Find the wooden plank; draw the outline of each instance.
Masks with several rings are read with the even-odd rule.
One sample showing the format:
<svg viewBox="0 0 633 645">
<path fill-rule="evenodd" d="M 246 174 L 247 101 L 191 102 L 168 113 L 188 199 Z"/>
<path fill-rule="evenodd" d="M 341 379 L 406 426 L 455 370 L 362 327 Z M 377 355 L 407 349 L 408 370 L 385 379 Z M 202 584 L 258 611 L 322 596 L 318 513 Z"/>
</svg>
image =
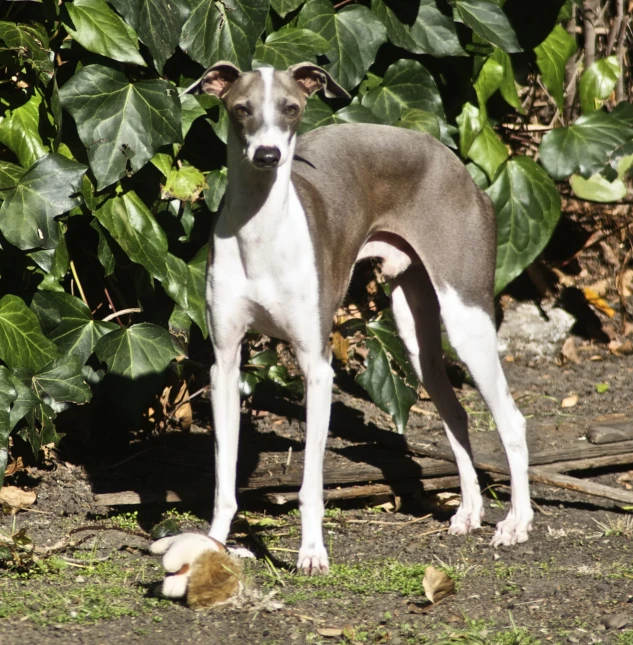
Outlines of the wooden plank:
<svg viewBox="0 0 633 645">
<path fill-rule="evenodd" d="M 633 440 L 633 420 L 629 419 L 621 419 L 619 420 L 608 421 L 601 423 L 593 423 L 588 426 L 587 437 L 592 444 L 606 444 Z"/>
</svg>

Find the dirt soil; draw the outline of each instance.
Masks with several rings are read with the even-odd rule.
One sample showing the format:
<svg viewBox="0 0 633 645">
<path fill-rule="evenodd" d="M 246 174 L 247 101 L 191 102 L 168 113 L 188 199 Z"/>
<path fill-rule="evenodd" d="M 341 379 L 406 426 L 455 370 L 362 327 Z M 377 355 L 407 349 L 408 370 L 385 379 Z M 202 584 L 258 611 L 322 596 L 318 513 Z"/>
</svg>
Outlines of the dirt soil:
<svg viewBox="0 0 633 645">
<path fill-rule="evenodd" d="M 148 553 L 149 540 L 143 535 L 168 515 L 184 529 L 205 530 L 210 513 L 212 437 L 207 429 L 203 401 L 197 427 L 188 435 L 175 431 L 134 444 L 115 461 L 87 463 L 79 453 L 65 454 L 49 469 L 16 474 L 9 483 L 33 488 L 39 497 L 31 510 L 0 518 L 0 535 L 8 536 L 22 529 L 36 546 L 50 546 L 62 539 L 79 543 L 38 562 L 0 570 L 0 642 L 6 645 L 52 643 L 228 643 L 252 644 L 325 643 L 383 643 L 391 645 L 438 643 L 522 644 L 547 643 L 594 643 L 633 644 L 633 515 L 609 501 L 543 486 L 534 486 L 535 527 L 528 543 L 494 550 L 488 544 L 496 524 L 509 510 L 507 486 L 493 486 L 485 492 L 486 518 L 482 529 L 465 538 L 446 534 L 451 500 L 440 500 L 435 493 L 357 500 L 328 505 L 325 532 L 333 570 L 328 577 L 305 578 L 292 570 L 299 542 L 299 517 L 293 505 L 273 506 L 243 495 L 231 542 L 253 549 L 259 559 L 246 562 L 247 592 L 234 603 L 195 613 L 182 604 L 154 598 L 151 591 L 161 579 L 160 561 Z M 580 346 L 580 363 L 561 366 L 552 361 L 533 363 L 517 360 L 504 363 L 513 395 L 528 419 L 530 449 L 539 451 L 583 445 L 587 420 L 601 414 L 632 413 L 633 358 L 612 356 L 598 347 Z M 287 461 L 290 447 L 293 465 L 301 462 L 303 427 L 301 406 L 259 401 L 258 409 L 243 412 L 240 479 Z M 328 465 L 366 445 L 410 460 L 403 443 L 391 431 L 389 419 L 369 402 L 341 390 L 336 392 L 327 460 Z M 94 493 L 128 490 L 185 490 L 198 486 L 197 502 L 176 505 L 150 504 L 112 509 L 95 504 Z M 476 391 L 466 385 L 457 393 L 470 414 L 474 452 L 499 453 L 499 442 L 491 420 Z M 421 398 L 410 422 L 406 438 L 413 442 L 445 445 L 441 424 L 430 402 Z M 425 598 L 421 579 L 428 564 L 445 571 L 456 581 L 456 593 L 433 606 Z M 623 489 L 617 479 L 627 467 L 575 475 Z M 561 400 L 575 394 L 579 400 L 574 408 L 561 408 Z"/>
</svg>

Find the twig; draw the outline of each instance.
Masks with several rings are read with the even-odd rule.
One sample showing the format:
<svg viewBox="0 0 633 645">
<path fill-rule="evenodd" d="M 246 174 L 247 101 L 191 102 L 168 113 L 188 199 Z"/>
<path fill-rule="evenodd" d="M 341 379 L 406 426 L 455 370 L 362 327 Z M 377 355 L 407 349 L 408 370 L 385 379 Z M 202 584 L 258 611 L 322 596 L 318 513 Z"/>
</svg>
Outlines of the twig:
<svg viewBox="0 0 633 645">
<path fill-rule="evenodd" d="M 337 4 L 333 7 L 335 10 L 348 4 L 355 1 L 356 0 L 343 0 L 343 1 Z"/>
<path fill-rule="evenodd" d="M 107 287 L 104 287 L 104 292 L 105 294 L 109 304 L 112 311 L 115 312 L 117 311 L 115 306 L 109 293 Z M 115 314 L 115 317 L 120 326 L 124 326 L 122 322 L 118 316 L 118 314 Z"/>
<path fill-rule="evenodd" d="M 127 308 L 122 310 L 113 312 L 102 319 L 105 322 L 111 321 L 111 320 L 120 316 L 135 313 L 141 313 L 143 309 L 139 308 Z"/>
<path fill-rule="evenodd" d="M 88 302 L 86 297 L 82 286 L 77 273 L 75 265 L 73 260 L 70 260 L 69 264 L 75 281 L 76 283 L 82 299 L 84 303 L 88 306 Z"/>
<path fill-rule="evenodd" d="M 429 531 L 419 534 L 414 537 L 418 538 L 426 536 L 440 532 L 448 531 L 450 527 L 444 527 L 440 528 Z"/>
</svg>

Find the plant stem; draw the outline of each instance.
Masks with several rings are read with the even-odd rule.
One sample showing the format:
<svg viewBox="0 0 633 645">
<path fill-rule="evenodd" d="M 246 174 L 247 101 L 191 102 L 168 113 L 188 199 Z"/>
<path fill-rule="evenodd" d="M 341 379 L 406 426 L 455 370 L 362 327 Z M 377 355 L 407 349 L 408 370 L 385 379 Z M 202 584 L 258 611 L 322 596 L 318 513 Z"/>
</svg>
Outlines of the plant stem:
<svg viewBox="0 0 633 645">
<path fill-rule="evenodd" d="M 85 304 L 89 307 L 89 304 L 86 297 L 81 283 L 78 276 L 75 265 L 73 260 L 70 260 L 70 263 L 69 263 L 73 277 L 76 283 L 82 299 Z"/>
</svg>

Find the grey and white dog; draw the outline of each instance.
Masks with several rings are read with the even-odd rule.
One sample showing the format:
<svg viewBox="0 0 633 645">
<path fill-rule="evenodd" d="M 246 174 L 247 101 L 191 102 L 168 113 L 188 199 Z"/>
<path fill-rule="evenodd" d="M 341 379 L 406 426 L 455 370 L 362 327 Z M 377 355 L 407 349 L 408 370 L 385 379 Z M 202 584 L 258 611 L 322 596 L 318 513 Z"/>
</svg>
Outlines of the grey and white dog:
<svg viewBox="0 0 633 645">
<path fill-rule="evenodd" d="M 307 422 L 304 477 L 299 497 L 303 532 L 297 567 L 309 574 L 328 572 L 328 558 L 322 537 L 323 499 L 322 467 L 331 407 L 332 372 L 329 339 L 334 314 L 344 298 L 355 261 L 369 257 L 382 258 L 382 273 L 391 281 L 393 313 L 412 364 L 440 413 L 459 468 L 462 502 L 451 521 L 450 533 L 463 535 L 481 526 L 483 504 L 468 437 L 467 417 L 448 380 L 441 355 L 440 315 L 452 344 L 471 372 L 496 422 L 511 470 L 512 492 L 510 513 L 498 526 L 491 545 L 510 545 L 527 540 L 533 517 L 530 501 L 525 423 L 509 392 L 497 353 L 493 309 L 496 232 L 495 215 L 489 199 L 474 183 L 458 158 L 431 136 L 396 127 L 362 124 L 327 126 L 298 137 L 296 133 L 308 96 L 321 89 L 328 96 L 347 96 L 323 68 L 304 62 L 281 72 L 268 67 L 245 73 L 223 61 L 206 71 L 201 89 L 223 100 L 230 119 L 228 139 L 228 181 L 224 206 L 212 236 L 207 281 L 208 322 L 216 358 L 211 370 L 211 393 L 216 444 L 216 489 L 210 537 L 225 543 L 237 507 L 235 491 L 240 409 L 238 382 L 241 344 L 246 331 L 251 328 L 291 343 L 307 384 Z"/>
</svg>

